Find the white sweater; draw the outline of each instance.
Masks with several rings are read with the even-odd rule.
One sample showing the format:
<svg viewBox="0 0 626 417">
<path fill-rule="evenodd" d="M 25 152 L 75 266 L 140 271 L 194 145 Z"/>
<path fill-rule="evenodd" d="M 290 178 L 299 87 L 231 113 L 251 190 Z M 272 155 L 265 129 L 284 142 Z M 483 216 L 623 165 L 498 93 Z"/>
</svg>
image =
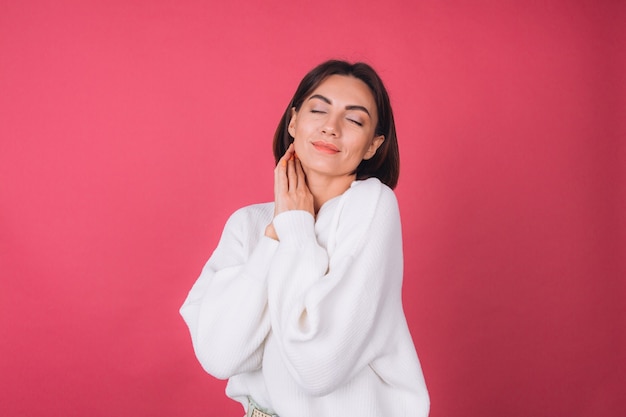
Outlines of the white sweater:
<svg viewBox="0 0 626 417">
<path fill-rule="evenodd" d="M 204 369 L 216 378 L 229 379 L 226 394 L 246 406 L 248 395 L 260 406 L 272 410 L 281 417 L 379 417 L 428 416 L 429 400 L 422 372 L 406 322 L 401 303 L 403 264 L 400 218 L 395 194 L 376 178 L 354 182 L 349 190 L 323 205 L 316 218 L 306 211 L 287 211 L 275 217 L 274 225 L 279 241 L 264 236 L 265 227 L 273 220 L 273 203 L 253 205 L 237 210 L 227 222 L 218 246 L 203 269 L 181 309 L 181 314 L 189 327 L 195 352 Z"/>
</svg>

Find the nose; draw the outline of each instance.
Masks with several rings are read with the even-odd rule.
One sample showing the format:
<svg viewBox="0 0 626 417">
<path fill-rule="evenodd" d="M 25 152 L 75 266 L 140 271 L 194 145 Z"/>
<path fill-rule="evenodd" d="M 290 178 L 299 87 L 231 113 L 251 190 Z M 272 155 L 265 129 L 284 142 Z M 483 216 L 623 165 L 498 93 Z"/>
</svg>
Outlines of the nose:
<svg viewBox="0 0 626 417">
<path fill-rule="evenodd" d="M 337 137 L 339 134 L 340 130 L 338 122 L 335 117 L 330 116 L 327 119 L 324 123 L 323 128 L 322 126 L 322 131 L 324 134 Z"/>
</svg>

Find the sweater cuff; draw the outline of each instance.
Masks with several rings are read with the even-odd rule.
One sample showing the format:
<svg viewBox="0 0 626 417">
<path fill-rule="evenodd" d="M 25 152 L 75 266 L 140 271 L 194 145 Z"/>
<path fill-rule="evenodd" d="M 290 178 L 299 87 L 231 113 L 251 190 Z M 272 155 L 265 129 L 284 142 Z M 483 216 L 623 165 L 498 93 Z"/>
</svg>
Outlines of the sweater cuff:
<svg viewBox="0 0 626 417">
<path fill-rule="evenodd" d="M 256 280 L 261 279 L 265 279 L 269 270 L 273 256 L 279 244 L 280 243 L 266 236 L 262 236 L 259 242 L 254 249 L 245 265 L 243 272 L 243 277 L 249 277 Z"/>
<path fill-rule="evenodd" d="M 303 210 L 289 210 L 278 215 L 274 218 L 273 223 L 280 242 L 292 245 L 299 246 L 312 241 L 316 241 L 315 230 L 315 221 L 312 214 Z"/>
</svg>

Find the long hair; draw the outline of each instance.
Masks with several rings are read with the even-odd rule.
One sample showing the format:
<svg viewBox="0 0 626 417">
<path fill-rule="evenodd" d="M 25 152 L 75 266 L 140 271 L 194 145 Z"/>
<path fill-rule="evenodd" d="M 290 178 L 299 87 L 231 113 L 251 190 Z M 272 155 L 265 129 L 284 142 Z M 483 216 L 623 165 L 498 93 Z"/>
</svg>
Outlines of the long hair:
<svg viewBox="0 0 626 417">
<path fill-rule="evenodd" d="M 385 139 L 372 158 L 361 161 L 356 170 L 356 178 L 360 180 L 375 177 L 392 189 L 397 185 L 399 174 L 399 152 L 393 114 L 388 94 L 381 79 L 370 65 L 360 62 L 352 64 L 345 61 L 337 60 L 329 60 L 319 65 L 309 72 L 301 81 L 293 97 L 289 103 L 276 129 L 273 142 L 273 151 L 276 163 L 284 154 L 294 138 L 289 134 L 288 129 L 292 114 L 292 109 L 299 111 L 305 99 L 328 77 L 332 75 L 352 76 L 364 82 L 371 91 L 377 107 L 378 121 L 375 131 L 375 136 L 384 135 Z"/>
</svg>

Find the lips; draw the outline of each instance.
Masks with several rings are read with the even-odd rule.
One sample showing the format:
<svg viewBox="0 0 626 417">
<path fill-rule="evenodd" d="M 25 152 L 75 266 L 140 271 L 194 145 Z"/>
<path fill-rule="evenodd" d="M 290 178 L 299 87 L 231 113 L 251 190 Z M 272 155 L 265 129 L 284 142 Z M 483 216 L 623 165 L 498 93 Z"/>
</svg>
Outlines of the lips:
<svg viewBox="0 0 626 417">
<path fill-rule="evenodd" d="M 326 142 L 322 141 L 314 141 L 316 142 L 312 142 L 312 144 L 316 150 L 317 150 L 323 153 L 331 154 L 335 154 L 340 152 L 339 148 L 338 148 L 334 145 L 331 143 Z"/>
</svg>

